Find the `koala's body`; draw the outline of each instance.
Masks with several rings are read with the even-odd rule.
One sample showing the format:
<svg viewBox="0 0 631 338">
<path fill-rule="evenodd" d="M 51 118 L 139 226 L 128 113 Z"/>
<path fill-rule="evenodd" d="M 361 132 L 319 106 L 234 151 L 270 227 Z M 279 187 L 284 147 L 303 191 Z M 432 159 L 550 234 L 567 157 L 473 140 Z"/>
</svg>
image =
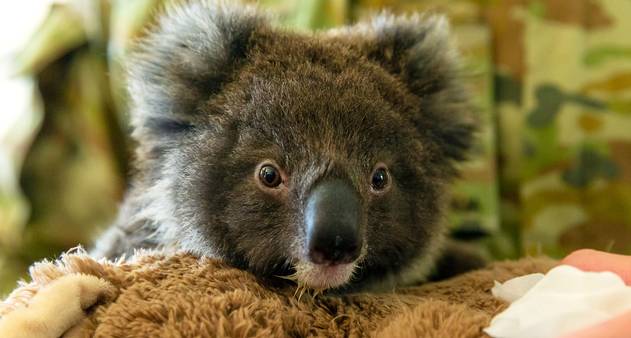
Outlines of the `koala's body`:
<svg viewBox="0 0 631 338">
<path fill-rule="evenodd" d="M 370 22 L 332 31 L 308 34 L 292 32 L 272 26 L 264 15 L 249 7 L 194 1 L 168 10 L 158 21 L 155 29 L 144 39 L 128 66 L 133 135 L 138 142 L 136 173 L 116 223 L 98 240 L 94 255 L 113 257 L 141 248 L 161 248 L 189 251 L 198 255 L 215 257 L 260 276 L 290 275 L 298 284 L 315 289 L 380 287 L 407 284 L 424 279 L 438 257 L 445 233 L 442 218 L 448 183 L 457 173 L 455 163 L 463 159 L 472 141 L 475 123 L 469 113 L 467 96 L 458 75 L 458 58 L 448 42 L 448 26 L 443 18 L 434 16 L 398 17 L 383 15 Z"/>
</svg>

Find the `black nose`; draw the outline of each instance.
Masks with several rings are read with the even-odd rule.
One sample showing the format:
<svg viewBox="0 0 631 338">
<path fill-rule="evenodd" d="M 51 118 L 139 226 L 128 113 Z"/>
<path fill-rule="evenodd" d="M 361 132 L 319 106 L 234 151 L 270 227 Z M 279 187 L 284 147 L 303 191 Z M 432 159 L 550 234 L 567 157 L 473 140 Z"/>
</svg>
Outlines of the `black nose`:
<svg viewBox="0 0 631 338">
<path fill-rule="evenodd" d="M 311 193 L 307 202 L 305 211 L 306 239 L 309 258 L 313 263 L 330 265 L 348 263 L 357 259 L 361 251 L 362 241 L 360 233 L 360 198 L 351 185 L 341 180 L 321 182 Z"/>
</svg>

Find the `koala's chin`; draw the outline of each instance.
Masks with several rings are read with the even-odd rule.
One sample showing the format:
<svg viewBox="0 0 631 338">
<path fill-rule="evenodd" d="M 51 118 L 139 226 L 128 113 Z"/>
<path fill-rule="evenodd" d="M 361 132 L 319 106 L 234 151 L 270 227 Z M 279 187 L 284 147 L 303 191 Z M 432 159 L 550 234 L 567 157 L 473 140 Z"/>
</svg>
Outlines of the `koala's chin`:
<svg viewBox="0 0 631 338">
<path fill-rule="evenodd" d="M 306 33 L 279 28 L 256 8 L 206 0 L 190 0 L 167 8 L 127 61 L 132 137 L 137 141 L 136 170 L 116 223 L 98 240 L 94 255 L 116 257 L 142 247 L 181 250 L 218 258 L 262 277 L 283 275 L 311 289 L 345 289 L 380 285 L 388 287 L 422 281 L 438 260 L 446 231 L 442 221 L 448 185 L 457 174 L 457 163 L 465 159 L 471 145 L 476 125 L 459 69 L 458 54 L 449 41 L 449 27 L 444 17 L 419 15 L 399 18 L 385 13 L 368 22 L 329 31 Z"/>
<path fill-rule="evenodd" d="M 357 268 L 357 264 L 355 262 L 335 265 L 320 265 L 307 262 L 305 263 L 298 263 L 295 268 L 295 280 L 299 285 L 303 285 L 311 289 L 318 290 L 322 290 L 341 287 L 350 282 L 354 272 Z"/>
</svg>

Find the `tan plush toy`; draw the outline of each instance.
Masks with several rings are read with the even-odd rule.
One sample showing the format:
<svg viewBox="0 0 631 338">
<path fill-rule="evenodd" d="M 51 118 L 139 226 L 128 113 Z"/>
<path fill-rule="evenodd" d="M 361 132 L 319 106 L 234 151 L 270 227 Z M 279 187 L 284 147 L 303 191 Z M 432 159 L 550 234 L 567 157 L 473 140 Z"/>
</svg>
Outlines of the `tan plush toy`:
<svg viewBox="0 0 631 338">
<path fill-rule="evenodd" d="M 110 261 L 96 261 L 82 251 L 64 255 L 56 262 L 36 263 L 30 270 L 31 282 L 23 283 L 0 304 L 0 338 L 23 337 L 178 337 L 337 336 L 440 337 L 481 337 L 483 329 L 494 315 L 504 308 L 505 304 L 493 298 L 489 291 L 494 280 L 503 281 L 519 275 L 547 271 L 556 263 L 548 259 L 526 259 L 514 262 L 496 263 L 484 269 L 468 273 L 447 281 L 431 283 L 380 294 L 360 294 L 337 296 L 296 292 L 295 286 L 276 287 L 266 286 L 250 274 L 210 259 L 199 259 L 185 254 L 165 255 L 155 252 L 140 252 L 128 260 Z"/>
</svg>

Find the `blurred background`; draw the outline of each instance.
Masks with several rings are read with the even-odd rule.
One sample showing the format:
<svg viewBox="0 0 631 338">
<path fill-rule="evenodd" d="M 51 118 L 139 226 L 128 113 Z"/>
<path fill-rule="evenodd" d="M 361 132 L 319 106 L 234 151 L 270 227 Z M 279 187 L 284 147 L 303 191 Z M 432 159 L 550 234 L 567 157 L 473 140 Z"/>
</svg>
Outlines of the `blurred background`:
<svg viewBox="0 0 631 338">
<path fill-rule="evenodd" d="M 542 253 L 556 257 L 581 247 L 631 254 L 631 34 L 631 0 L 260 0 L 255 2 L 277 14 L 278 23 L 301 30 L 322 29 L 353 23 L 385 8 L 398 14 L 429 10 L 447 14 L 452 21 L 454 36 L 464 56 L 470 86 L 484 123 L 472 160 L 463 165 L 463 177 L 457 181 L 448 220 L 454 235 L 474 242 L 489 258 L 502 259 Z M 125 190 L 133 145 L 129 137 L 124 74 L 121 65 L 132 44 L 165 0 L 26 0 L 0 3 L 0 162 L 0 295 L 13 288 L 33 261 L 54 256 L 79 244 L 86 246 L 112 221 Z"/>
</svg>

